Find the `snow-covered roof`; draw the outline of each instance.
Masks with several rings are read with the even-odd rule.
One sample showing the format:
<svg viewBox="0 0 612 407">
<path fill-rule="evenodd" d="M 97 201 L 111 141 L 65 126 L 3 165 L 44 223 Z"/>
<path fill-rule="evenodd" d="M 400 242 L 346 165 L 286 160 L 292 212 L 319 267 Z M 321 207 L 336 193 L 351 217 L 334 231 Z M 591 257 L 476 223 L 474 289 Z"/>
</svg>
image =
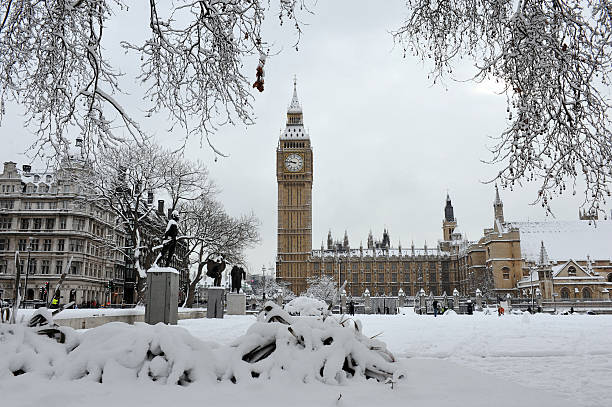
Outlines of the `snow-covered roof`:
<svg viewBox="0 0 612 407">
<path fill-rule="evenodd" d="M 305 140 L 309 139 L 309 136 L 305 129 L 303 125 L 287 125 L 280 137 L 281 140 Z"/>
<path fill-rule="evenodd" d="M 586 259 L 588 255 L 594 260 L 607 260 L 612 259 L 612 221 L 605 220 L 596 222 L 580 221 L 519 222 L 507 222 L 504 226 L 519 229 L 520 235 L 522 256 L 528 261 L 537 262 L 540 252 L 541 242 L 544 242 L 549 259 L 553 261 L 564 261 L 571 258 L 578 259 Z"/>
</svg>

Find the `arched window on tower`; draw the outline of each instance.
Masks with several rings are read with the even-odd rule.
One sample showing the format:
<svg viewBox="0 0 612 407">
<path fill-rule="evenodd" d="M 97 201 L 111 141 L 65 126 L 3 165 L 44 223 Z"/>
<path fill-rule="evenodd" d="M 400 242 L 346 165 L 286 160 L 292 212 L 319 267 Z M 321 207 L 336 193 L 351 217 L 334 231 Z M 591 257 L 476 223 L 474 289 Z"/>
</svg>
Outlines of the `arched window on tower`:
<svg viewBox="0 0 612 407">
<path fill-rule="evenodd" d="M 510 269 L 507 267 L 503 267 L 502 270 L 503 279 L 508 280 L 510 279 Z"/>
</svg>

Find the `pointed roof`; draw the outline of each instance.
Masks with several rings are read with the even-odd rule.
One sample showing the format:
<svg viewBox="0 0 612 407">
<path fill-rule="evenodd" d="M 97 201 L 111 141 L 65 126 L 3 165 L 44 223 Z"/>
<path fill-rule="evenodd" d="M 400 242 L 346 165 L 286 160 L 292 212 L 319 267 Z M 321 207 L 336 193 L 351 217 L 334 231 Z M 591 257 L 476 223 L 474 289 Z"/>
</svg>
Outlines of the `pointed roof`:
<svg viewBox="0 0 612 407">
<path fill-rule="evenodd" d="M 503 205 L 503 204 L 500 198 L 497 183 L 495 186 L 496 193 L 495 202 L 494 200 L 494 205 Z"/>
<path fill-rule="evenodd" d="M 541 245 L 540 252 L 538 259 L 538 266 L 542 266 L 541 267 L 550 265 L 550 262 L 543 241 L 541 241 Z"/>
<path fill-rule="evenodd" d="M 298 98 L 297 91 L 297 85 L 296 87 L 297 80 L 295 76 L 294 79 L 294 86 L 292 99 L 289 107 L 287 112 L 296 114 L 298 113 L 302 113 L 302 108 Z"/>
</svg>

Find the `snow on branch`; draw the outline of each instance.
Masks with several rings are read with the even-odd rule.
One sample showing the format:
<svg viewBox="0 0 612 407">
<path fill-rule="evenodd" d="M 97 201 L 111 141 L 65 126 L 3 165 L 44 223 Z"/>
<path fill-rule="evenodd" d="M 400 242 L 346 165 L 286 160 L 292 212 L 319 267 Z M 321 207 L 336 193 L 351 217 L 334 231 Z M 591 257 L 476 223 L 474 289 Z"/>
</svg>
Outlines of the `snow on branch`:
<svg viewBox="0 0 612 407">
<path fill-rule="evenodd" d="M 31 148 L 41 154 L 49 150 L 58 156 L 68 143 L 68 133 L 77 130 L 83 139 L 84 147 L 88 154 L 129 141 L 141 141 L 145 136 L 133 112 L 128 111 L 121 100 L 123 86 L 135 79 L 125 75 L 109 56 L 115 49 L 103 35 L 116 16 L 138 6 L 124 0 L 86 0 L 64 1 L 2 0 L 0 6 L 0 117 L 5 115 L 5 102 L 16 102 L 25 109 L 26 125 L 36 132 L 36 141 Z M 142 31 L 150 30 L 150 36 L 141 43 L 135 38 L 125 37 L 117 46 L 141 58 L 140 74 L 136 77 L 143 84 L 146 116 L 160 112 L 170 117 L 170 128 L 179 125 L 184 129 L 186 137 L 194 133 L 207 138 L 222 124 L 253 123 L 252 102 L 253 98 L 246 72 L 252 72 L 254 67 L 243 66 L 250 55 L 267 55 L 271 51 L 260 33 L 265 16 L 275 12 L 281 21 L 292 21 L 299 38 L 301 24 L 297 17 L 307 0 L 279 0 L 276 12 L 270 3 L 263 0 L 248 1 L 240 0 L 165 1 L 148 0 L 149 22 L 142 25 Z M 216 153 L 221 153 L 208 142 Z"/>
<path fill-rule="evenodd" d="M 528 182 L 539 183 L 538 202 L 550 213 L 552 197 L 569 193 L 576 194 L 577 182 L 584 183 L 584 207 L 601 212 L 611 193 L 612 165 L 612 129 L 609 92 L 612 57 L 612 2 L 608 0 L 581 1 L 479 0 L 436 1 L 428 0 L 407 0 L 409 14 L 404 23 L 393 35 L 396 42 L 402 44 L 405 53 L 409 52 L 432 64 L 433 82 L 453 74 L 453 67 L 462 57 L 474 60 L 477 72 L 472 79 L 477 81 L 494 80 L 503 86 L 507 99 L 508 127 L 495 138 L 489 162 L 502 168 L 493 180 L 510 189 Z"/>
</svg>

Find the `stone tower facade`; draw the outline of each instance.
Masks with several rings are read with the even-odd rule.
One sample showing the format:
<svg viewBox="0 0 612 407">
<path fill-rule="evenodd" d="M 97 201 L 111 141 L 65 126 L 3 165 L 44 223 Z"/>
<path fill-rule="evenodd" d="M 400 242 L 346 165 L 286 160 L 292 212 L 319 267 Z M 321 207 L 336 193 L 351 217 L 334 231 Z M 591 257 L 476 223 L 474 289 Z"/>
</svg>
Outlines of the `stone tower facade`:
<svg viewBox="0 0 612 407">
<path fill-rule="evenodd" d="M 457 226 L 456 220 L 454 216 L 454 212 L 450 197 L 447 193 L 446 204 L 444 209 L 443 232 L 443 237 L 444 241 L 451 241 L 451 236 L 453 232 Z"/>
<path fill-rule="evenodd" d="M 307 266 L 307 260 L 311 254 L 312 248 L 312 193 L 313 171 L 313 153 L 309 137 L 304 128 L 302 108 L 297 95 L 296 84 L 294 80 L 293 96 L 287 112 L 286 129 L 281 133 L 277 149 L 276 165 L 278 196 L 277 267 L 277 278 L 290 283 L 290 289 L 298 294 L 306 290 Z"/>
</svg>

